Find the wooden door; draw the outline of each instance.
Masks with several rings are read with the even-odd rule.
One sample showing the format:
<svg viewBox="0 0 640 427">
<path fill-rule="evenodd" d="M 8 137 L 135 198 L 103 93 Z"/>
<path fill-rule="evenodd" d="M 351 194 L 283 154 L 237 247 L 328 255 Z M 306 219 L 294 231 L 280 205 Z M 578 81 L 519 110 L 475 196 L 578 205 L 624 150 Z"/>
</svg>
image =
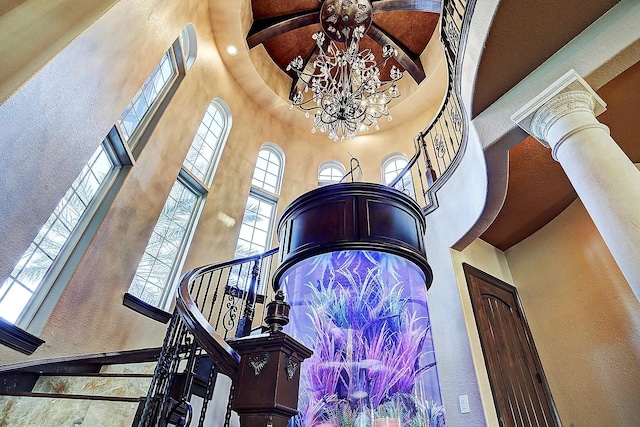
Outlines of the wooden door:
<svg viewBox="0 0 640 427">
<path fill-rule="evenodd" d="M 463 264 L 482 347 L 499 420 L 502 427 L 541 426 L 561 426 L 535 346 L 519 301 L 516 288 L 467 264 Z"/>
</svg>

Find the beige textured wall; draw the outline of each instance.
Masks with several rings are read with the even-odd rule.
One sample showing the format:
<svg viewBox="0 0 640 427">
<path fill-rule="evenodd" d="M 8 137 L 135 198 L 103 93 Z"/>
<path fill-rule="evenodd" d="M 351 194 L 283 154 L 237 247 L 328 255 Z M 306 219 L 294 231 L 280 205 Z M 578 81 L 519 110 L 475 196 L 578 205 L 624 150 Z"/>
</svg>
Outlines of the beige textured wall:
<svg viewBox="0 0 640 427">
<path fill-rule="evenodd" d="M 81 1 L 65 0 L 5 0 L 0 5 L 0 28 L 3 28 L 3 43 L 0 43 L 0 55 L 3 59 L 0 63 L 0 101 L 1 103 L 34 73 L 116 2 L 115 0 L 85 0 Z"/>
<path fill-rule="evenodd" d="M 14 96 L 0 106 L 0 117 L 4 126 L 0 130 L 0 169 L 5 171 L 0 193 L 0 233 L 3 237 L 3 250 L 0 257 L 0 276 L 6 277 L 57 203 L 158 60 L 189 21 L 195 25 L 198 42 L 198 57 L 183 81 L 133 168 L 129 172 L 119 193 L 39 336 L 47 341 L 30 357 L 0 346 L 0 364 L 66 355 L 160 346 L 165 327 L 126 308 L 121 304 L 152 230 L 208 103 L 218 96 L 229 105 L 234 122 L 184 268 L 232 258 L 259 146 L 268 141 L 282 146 L 287 158 L 279 211 L 297 196 L 316 186 L 318 165 L 331 157 L 348 165 L 348 150 L 361 160 L 366 180 L 380 182 L 380 161 L 391 151 L 413 152 L 413 136 L 424 127 L 424 113 L 408 124 L 378 134 L 343 143 L 332 143 L 328 138 L 283 124 L 252 101 L 225 69 L 211 31 L 208 3 L 197 0 L 186 0 L 178 2 L 120 0 L 83 33 L 71 27 L 44 49 L 50 53 L 58 39 L 70 41 L 68 45 L 23 85 L 13 85 Z M 78 14 L 77 21 L 89 25 L 99 14 L 96 8 Z M 236 225 L 229 229 L 216 218 L 220 210 L 236 220 Z M 13 36 L 0 26 L 0 41 L 11 42 Z M 50 23 L 51 16 L 38 15 L 42 26 Z M 43 35 L 38 32 L 32 45 L 42 45 Z M 36 7 L 37 0 L 29 0 L 20 6 Z M 32 75 L 26 64 L 20 69 Z M 19 188 L 22 198 L 14 197 Z"/>
<path fill-rule="evenodd" d="M 640 313 L 640 306 L 580 201 L 576 201 L 545 227 L 524 241 L 505 252 L 514 282 L 517 286 L 531 330 L 563 424 L 568 427 L 591 426 L 640 426 Z"/>
</svg>

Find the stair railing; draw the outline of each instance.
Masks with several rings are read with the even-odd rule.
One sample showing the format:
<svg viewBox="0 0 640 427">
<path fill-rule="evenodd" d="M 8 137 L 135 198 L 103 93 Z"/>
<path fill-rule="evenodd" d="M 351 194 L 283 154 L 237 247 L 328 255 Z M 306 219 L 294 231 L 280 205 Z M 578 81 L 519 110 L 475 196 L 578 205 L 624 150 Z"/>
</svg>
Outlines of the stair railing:
<svg viewBox="0 0 640 427">
<path fill-rule="evenodd" d="M 272 298 L 272 290 L 269 284 L 278 247 L 262 254 L 192 269 L 182 277 L 178 289 L 176 306 L 167 330 L 159 360 L 141 415 L 134 425 L 141 426 L 187 425 L 192 416 L 189 401 L 196 388 L 204 399 L 197 426 L 203 426 L 208 404 L 214 389 L 218 372 L 228 376 L 233 382 L 237 376 L 239 356 L 226 342 L 226 338 L 247 336 L 254 330 L 261 331 L 266 305 Z M 228 425 L 231 414 L 232 385 L 224 425 Z"/>
<path fill-rule="evenodd" d="M 437 208 L 438 204 L 436 196 L 437 191 L 454 171 L 460 161 L 466 145 L 467 131 L 467 115 L 461 104 L 459 90 L 459 78 L 461 70 L 460 52 L 464 51 L 469 23 L 476 0 L 443 0 L 440 37 L 443 45 L 448 71 L 448 83 L 444 100 L 439 112 L 428 126 L 413 139 L 417 150 L 407 165 L 389 185 L 402 191 L 408 192 L 407 183 L 416 181 L 407 179 L 408 176 L 417 177 L 421 192 L 416 201 L 423 206 L 423 212 L 427 214 Z M 422 162 L 417 161 L 422 157 Z"/>
</svg>

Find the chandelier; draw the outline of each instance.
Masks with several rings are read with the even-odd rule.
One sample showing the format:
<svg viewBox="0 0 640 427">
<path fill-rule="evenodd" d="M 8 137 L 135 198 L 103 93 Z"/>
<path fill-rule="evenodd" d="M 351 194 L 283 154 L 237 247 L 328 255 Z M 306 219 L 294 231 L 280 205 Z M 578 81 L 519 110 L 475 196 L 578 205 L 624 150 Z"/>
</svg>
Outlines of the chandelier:
<svg viewBox="0 0 640 427">
<path fill-rule="evenodd" d="M 379 131 L 378 119 L 385 117 L 391 120 L 387 106 L 395 98 L 399 97 L 400 93 L 396 84 L 403 74 L 394 64 L 391 68 L 388 79 L 382 76 L 381 71 L 390 59 L 398 54 L 390 44 L 383 47 L 382 58 L 378 63 L 370 49 L 360 50 L 359 43 L 371 24 L 372 8 L 370 0 L 325 0 L 320 11 L 320 19 L 323 29 L 312 36 L 317 46 L 317 55 L 311 64 L 305 64 L 301 56 L 294 58 L 287 67 L 286 71 L 293 70 L 304 85 L 303 91 L 297 88 L 293 94 L 290 109 L 297 107 L 304 111 L 307 118 L 313 114 L 314 121 L 312 131 L 328 132 L 329 138 L 335 141 L 354 138 L 360 132 L 367 131 L 372 127 Z M 336 42 L 344 43 L 344 49 L 339 48 Z M 333 39 L 327 42 L 326 35 Z"/>
</svg>

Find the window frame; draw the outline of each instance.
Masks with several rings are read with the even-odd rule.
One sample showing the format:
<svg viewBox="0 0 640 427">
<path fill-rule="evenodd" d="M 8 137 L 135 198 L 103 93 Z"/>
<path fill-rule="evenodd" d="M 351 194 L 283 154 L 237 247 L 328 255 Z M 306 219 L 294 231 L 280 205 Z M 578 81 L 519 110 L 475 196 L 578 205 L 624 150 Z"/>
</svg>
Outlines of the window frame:
<svg viewBox="0 0 640 427">
<path fill-rule="evenodd" d="M 125 133 L 121 122 L 122 114 L 116 119 L 115 126 L 128 151 L 132 153 L 133 158 L 137 159 L 140 155 L 163 113 L 185 76 L 187 71 L 185 67 L 181 39 L 179 36 L 161 57 L 161 61 L 167 54 L 177 73 L 163 85 L 162 89 L 152 104 L 148 107 L 143 116 L 134 130 L 128 138 L 124 138 Z M 151 76 L 151 73 L 141 85 L 139 91 Z M 123 114 L 130 106 L 131 100 L 123 110 Z M 158 64 L 154 65 L 154 69 Z"/>
<path fill-rule="evenodd" d="M 186 71 L 189 71 L 195 62 L 197 55 L 197 38 L 195 29 L 194 25 L 190 22 L 185 26 L 181 32 L 180 37 L 182 53 Z"/>
<path fill-rule="evenodd" d="M 149 107 L 126 142 L 123 138 L 118 120 L 100 144 L 109 141 L 107 149 L 109 156 L 117 161 L 100 185 L 99 191 L 95 194 L 45 274 L 29 302 L 15 323 L 0 320 L 0 343 L 23 353 L 32 354 L 44 341 L 35 336 L 41 332 L 76 270 L 92 240 L 106 216 L 111 205 L 115 199 L 130 169 L 141 152 L 171 99 L 177 90 L 187 71 L 193 63 L 197 49 L 195 30 L 187 25 L 185 34 L 189 34 L 189 52 L 183 52 L 180 35 L 164 54 L 169 54 L 169 60 L 173 62 L 177 72 L 167 81 L 154 101 Z M 187 68 L 183 59 L 188 56 L 191 62 Z"/>
<path fill-rule="evenodd" d="M 385 185 L 389 186 L 389 183 L 398 176 L 398 173 L 403 169 L 396 170 L 396 174 L 391 180 L 387 181 L 386 177 L 387 173 L 386 171 L 387 167 L 391 165 L 391 163 L 401 160 L 405 162 L 405 166 L 409 163 L 409 158 L 403 153 L 399 152 L 395 152 L 388 155 L 384 158 L 381 164 L 381 182 Z M 400 191 L 415 200 L 416 196 L 415 185 L 412 172 L 410 169 L 407 175 L 411 178 L 409 192 L 408 194 L 405 190 L 396 189 Z M 398 182 L 405 182 L 402 180 Z"/>
<path fill-rule="evenodd" d="M 236 240 L 236 248 L 234 252 L 234 258 L 243 258 L 250 255 L 238 253 L 240 238 L 240 234 L 247 210 L 250 196 L 264 202 L 272 205 L 272 214 L 269 218 L 269 223 L 267 227 L 267 240 L 265 244 L 264 252 L 269 251 L 273 245 L 275 234 L 275 228 L 278 211 L 279 196 L 281 189 L 281 185 L 283 181 L 286 163 L 286 157 L 284 152 L 278 145 L 268 141 L 261 146 L 256 157 L 256 164 L 252 173 L 250 187 L 245 206 L 241 223 L 238 232 L 238 236 Z M 276 189 L 277 193 L 273 193 L 265 189 L 259 187 L 253 184 L 258 159 L 262 150 L 267 150 L 274 154 L 279 158 L 280 164 L 278 176 L 278 185 Z M 263 281 L 255 292 L 259 295 L 265 295 L 267 290 L 267 283 Z"/>
<path fill-rule="evenodd" d="M 134 163 L 133 159 L 127 156 L 127 151 L 124 147 L 125 143 L 120 138 L 114 126 L 101 143 L 113 164 L 86 208 L 51 264 L 25 307 L 14 323 L 8 322 L 23 331 L 36 335 L 40 333 L 75 271 L 98 228 L 104 219 L 111 204 L 115 198 L 128 172 Z M 57 204 L 47 221 L 54 213 L 58 206 Z M 83 166 L 78 176 L 85 170 Z"/>
<path fill-rule="evenodd" d="M 332 160 L 326 160 L 321 163 L 318 168 L 318 177 L 317 175 L 318 182 L 318 186 L 322 186 L 340 183 L 346 174 L 347 172 L 345 166 L 340 161 L 331 159 Z M 321 179 L 322 172 L 327 169 L 336 169 L 340 172 L 342 172 L 342 174 L 338 180 L 333 180 Z"/>
<path fill-rule="evenodd" d="M 284 152 L 278 145 L 268 141 L 261 146 L 256 157 L 256 165 L 255 163 L 251 181 L 251 188 L 258 189 L 267 194 L 273 194 L 277 198 L 281 192 L 281 188 L 284 175 L 284 171 L 286 158 Z M 267 151 L 276 156 L 280 163 L 277 179 L 274 193 L 262 187 L 254 184 L 255 175 L 260 154 L 262 151 Z M 266 179 L 261 182 L 265 183 Z"/>
<path fill-rule="evenodd" d="M 250 196 L 272 206 L 272 214 L 269 218 L 266 231 L 267 237 L 265 244 L 264 252 L 268 251 L 273 242 L 277 212 L 278 202 L 279 201 L 278 197 L 262 189 L 252 186 L 247 197 L 247 202 L 244 210 L 237 241 L 236 242 L 236 249 L 234 253 L 234 258 L 243 258 L 260 254 L 261 252 L 256 253 L 240 254 L 238 253 L 240 238 L 240 234 L 244 221 L 247 209 Z"/>
<path fill-rule="evenodd" d="M 182 167 L 172 187 L 178 182 L 182 185 L 196 197 L 189 219 L 185 225 L 185 232 L 181 239 L 171 265 L 170 270 L 160 296 L 157 304 L 151 303 L 142 299 L 141 296 L 131 292 L 131 286 L 126 293 L 139 299 L 149 305 L 165 311 L 169 309 L 173 302 L 172 297 L 176 289 L 178 284 L 177 280 L 184 266 L 186 259 L 186 255 L 194 235 L 196 226 L 200 218 L 204 206 L 205 200 L 208 190 L 198 179 Z M 162 214 L 162 210 L 148 241 L 142 256 L 144 257 L 149 243 Z M 134 274 L 134 280 L 137 273 L 139 266 Z M 168 200 L 168 195 L 163 208 Z"/>
<path fill-rule="evenodd" d="M 205 183 L 184 165 L 194 143 L 200 135 L 196 132 L 175 180 L 183 185 L 197 197 L 189 220 L 172 265 L 157 305 L 144 301 L 141 296 L 131 292 L 131 285 L 125 295 L 123 303 L 138 312 L 159 321 L 163 322 L 163 316 L 157 316 L 158 310 L 168 311 L 173 303 L 173 297 L 179 284 L 179 278 L 185 264 L 189 248 L 191 244 L 216 172 L 230 133 L 232 125 L 232 115 L 228 106 L 221 98 L 216 98 L 209 103 L 200 122 L 200 126 L 212 107 L 216 108 L 224 120 L 223 125 L 212 153 L 212 157 L 204 177 Z M 141 257 L 145 254 L 150 240 L 160 219 L 161 211 Z M 132 285 L 140 265 L 140 260 L 132 281 Z M 170 196 L 168 194 L 164 204 Z"/>
</svg>

